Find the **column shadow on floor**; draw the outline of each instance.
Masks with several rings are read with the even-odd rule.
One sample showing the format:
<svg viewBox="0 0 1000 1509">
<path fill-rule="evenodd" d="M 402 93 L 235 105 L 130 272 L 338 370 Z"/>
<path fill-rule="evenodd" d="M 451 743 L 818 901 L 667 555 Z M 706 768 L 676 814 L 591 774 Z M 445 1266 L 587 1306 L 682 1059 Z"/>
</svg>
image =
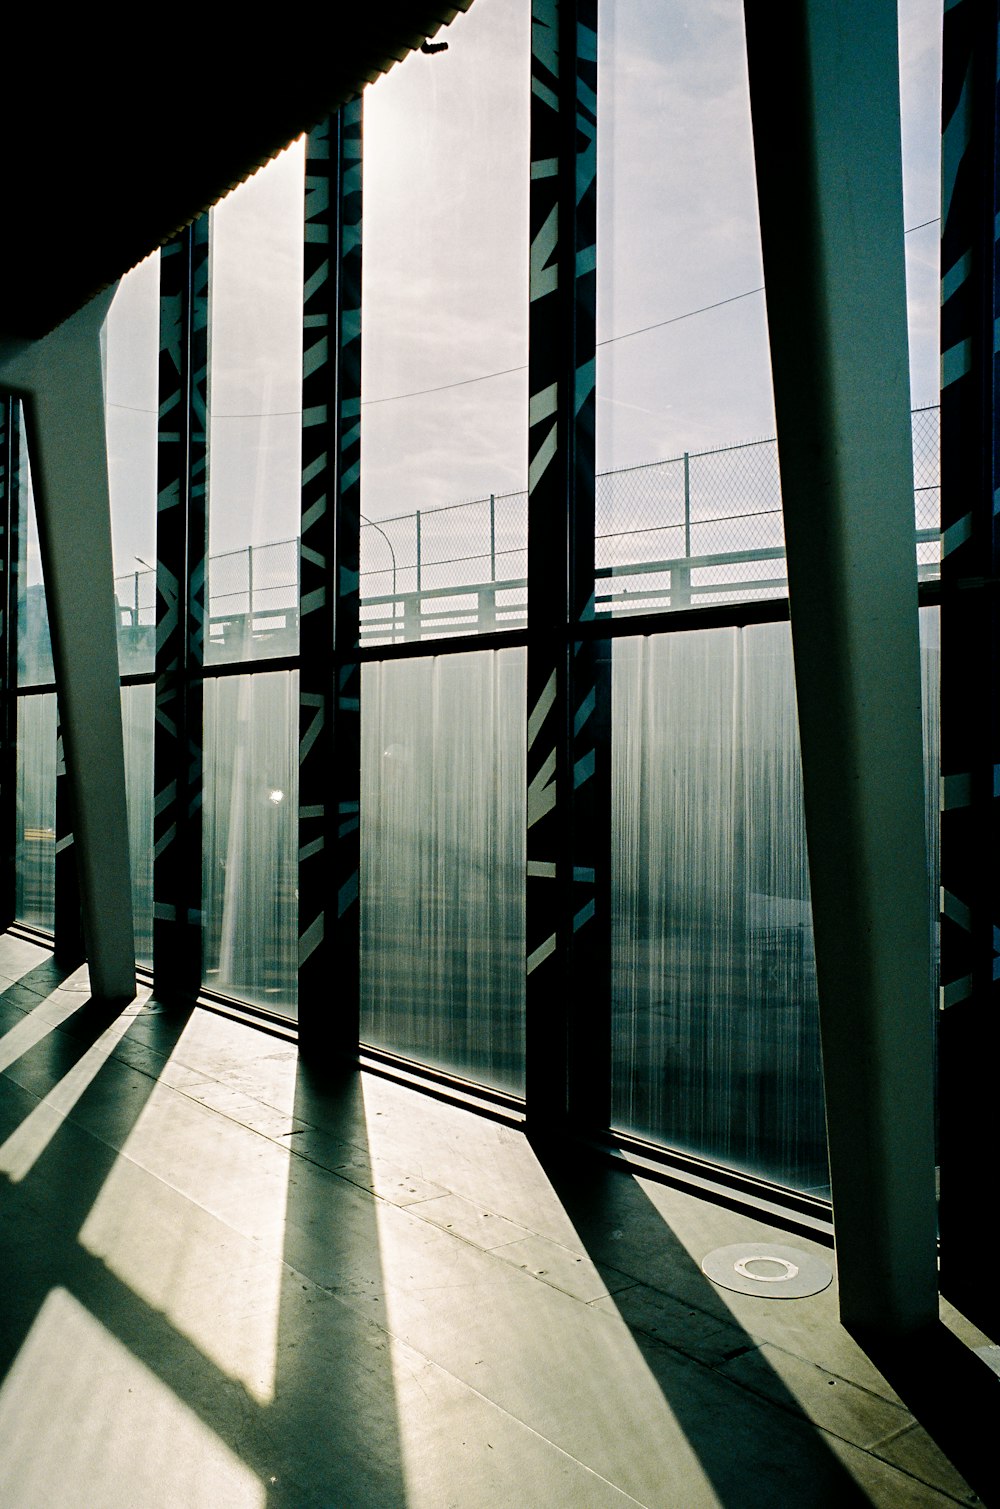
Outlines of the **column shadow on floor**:
<svg viewBox="0 0 1000 1509">
<path fill-rule="evenodd" d="M 372 1161 L 367 1141 L 362 1081 L 356 1069 L 325 1069 L 301 1058 L 296 1065 L 294 1120 L 302 1126 L 293 1134 L 285 1219 L 284 1264 L 277 1337 L 275 1397 L 268 1421 L 295 1476 L 294 1493 L 288 1494 L 281 1474 L 269 1493 L 268 1509 L 326 1509 L 333 1504 L 405 1505 L 407 1499 L 391 1338 L 385 1330 L 385 1304 Z"/>
<path fill-rule="evenodd" d="M 658 1383 L 721 1505 L 728 1509 L 772 1509 L 776 1503 L 799 1503 L 840 1509 L 872 1502 L 834 1450 L 830 1437 L 811 1424 L 798 1401 L 760 1351 L 761 1342 L 744 1329 L 716 1287 L 707 1278 L 634 1177 L 593 1155 L 552 1142 L 534 1142 L 536 1153 L 587 1254 L 607 1286 L 612 1301 Z M 745 1354 L 753 1354 L 754 1387 L 750 1390 L 719 1371 Z M 687 1387 L 678 1385 L 677 1358 L 688 1358 L 700 1366 L 686 1372 Z M 760 1300 L 761 1304 L 796 1303 Z"/>
<path fill-rule="evenodd" d="M 997 1447 L 997 1432 L 1000 1421 L 1000 1375 L 941 1322 L 902 1342 L 854 1331 L 856 1340 L 930 1436 L 988 1505 L 1000 1504 L 1000 1459 Z"/>
<path fill-rule="evenodd" d="M 84 998 L 77 1009 L 19 1052 L 0 1080 L 0 1144 L 12 1136 L 117 1023 L 122 1029 L 109 1056 L 96 1066 L 68 1113 L 45 1116 L 44 1139 L 20 1178 L 0 1173 L 0 1269 L 6 1277 L 0 1312 L 0 1399 L 5 1379 L 14 1387 L 13 1401 L 41 1414 L 63 1443 L 67 1461 L 100 1451 L 102 1425 L 68 1355 L 47 1410 L 32 1381 L 39 1318 L 53 1319 L 52 1300 L 126 1349 L 254 1475 L 269 1509 L 328 1509 L 330 1502 L 404 1503 L 391 1354 L 386 1335 L 305 1276 L 298 1263 L 320 1251 L 331 1274 L 352 1263 L 369 1269 L 378 1256 L 373 1200 L 352 1202 L 353 1221 L 346 1220 L 341 1190 L 360 1192 L 324 1169 L 289 1155 L 288 1253 L 272 1258 L 281 1287 L 274 1396 L 262 1403 L 86 1246 L 80 1235 L 192 1017 L 192 1006 L 155 1001 L 121 1010 Z M 351 1159 L 360 1161 L 357 1077 L 320 1088 L 305 1070 L 299 1108 L 314 1113 L 322 1096 L 326 1122 L 340 1114 L 351 1131 Z M 134 1444 L 132 1471 L 147 1471 L 157 1453 L 171 1455 L 172 1442 L 158 1437 L 155 1418 Z M 55 978 L 46 964 L 32 973 L 32 984 L 51 988 Z M 22 981 L 17 1019 L 36 1009 Z M 64 1419 L 62 1388 L 77 1400 L 79 1414 Z M 128 1490 L 130 1465 L 119 1465 L 123 1492 Z M 47 1333 L 46 1366 L 51 1372 L 51 1324 Z M 214 1149 L 207 1138 L 203 1156 L 210 1165 Z M 31 1461 L 34 1442 L 20 1443 Z"/>
</svg>

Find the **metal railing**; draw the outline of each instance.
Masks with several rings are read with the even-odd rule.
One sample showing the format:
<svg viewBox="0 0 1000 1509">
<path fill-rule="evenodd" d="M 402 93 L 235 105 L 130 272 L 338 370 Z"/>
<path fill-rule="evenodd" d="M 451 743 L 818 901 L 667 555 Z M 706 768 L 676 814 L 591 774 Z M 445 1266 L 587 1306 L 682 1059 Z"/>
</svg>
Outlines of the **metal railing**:
<svg viewBox="0 0 1000 1509">
<path fill-rule="evenodd" d="M 787 590 L 776 441 L 769 439 L 602 473 L 597 479 L 595 612 L 599 615 L 636 615 L 669 609 L 783 596 Z M 527 492 L 513 492 L 361 523 L 361 642 L 388 643 L 524 628 L 527 618 Z M 212 556 L 209 562 L 209 661 L 295 653 L 298 628 L 298 539 L 289 539 Z M 913 411 L 916 558 L 921 579 L 938 573 L 939 463 L 938 408 Z M 115 580 L 124 657 L 151 660 L 155 630 L 155 575 L 146 568 Z"/>
</svg>

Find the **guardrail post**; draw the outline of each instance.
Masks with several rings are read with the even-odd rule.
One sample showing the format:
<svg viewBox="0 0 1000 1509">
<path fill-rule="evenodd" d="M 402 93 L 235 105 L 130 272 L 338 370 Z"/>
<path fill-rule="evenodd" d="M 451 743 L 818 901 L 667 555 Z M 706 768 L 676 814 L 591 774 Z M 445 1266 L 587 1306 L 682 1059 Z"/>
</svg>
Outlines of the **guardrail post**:
<svg viewBox="0 0 1000 1509">
<path fill-rule="evenodd" d="M 416 590 L 419 595 L 422 585 L 421 539 L 421 512 L 418 508 L 415 512 L 416 554 Z"/>
<path fill-rule="evenodd" d="M 477 593 L 477 632 L 481 634 L 491 632 L 496 628 L 496 593 L 495 588 L 492 584 L 488 586 L 480 586 Z"/>
<path fill-rule="evenodd" d="M 415 593 L 409 593 L 402 596 L 403 608 L 403 642 L 418 641 L 421 637 L 421 597 Z"/>
<path fill-rule="evenodd" d="M 491 492 L 490 497 L 490 582 L 496 582 L 496 549 L 495 526 L 495 495 Z"/>
</svg>

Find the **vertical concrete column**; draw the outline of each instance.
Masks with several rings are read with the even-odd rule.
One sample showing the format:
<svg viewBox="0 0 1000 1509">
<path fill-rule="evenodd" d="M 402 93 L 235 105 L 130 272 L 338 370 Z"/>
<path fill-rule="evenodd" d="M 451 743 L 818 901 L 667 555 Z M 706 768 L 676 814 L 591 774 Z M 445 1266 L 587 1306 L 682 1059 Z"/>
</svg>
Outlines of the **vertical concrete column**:
<svg viewBox="0 0 1000 1509">
<path fill-rule="evenodd" d="M 85 942 L 93 995 L 103 999 L 131 999 L 135 992 L 134 935 L 115 613 L 100 330 L 114 293 L 111 288 L 46 337 L 0 357 L 0 383 L 19 393 L 24 404 L 67 772 L 72 796 Z"/>
<path fill-rule="evenodd" d="M 937 1318 L 933 1117 L 933 1027 L 924 824 L 920 686 L 904 260 L 895 0 L 799 0 L 780 11 L 754 0 L 746 5 L 750 83 L 777 422 L 815 936 L 830 1159 L 842 1318 L 852 1329 L 902 1336 Z"/>
</svg>

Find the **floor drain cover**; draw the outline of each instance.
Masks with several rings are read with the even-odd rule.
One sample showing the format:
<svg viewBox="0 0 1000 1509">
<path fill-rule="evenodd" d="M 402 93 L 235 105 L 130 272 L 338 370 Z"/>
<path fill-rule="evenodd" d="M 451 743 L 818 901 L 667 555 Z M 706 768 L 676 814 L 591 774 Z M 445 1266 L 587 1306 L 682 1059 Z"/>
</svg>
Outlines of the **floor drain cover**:
<svg viewBox="0 0 1000 1509">
<path fill-rule="evenodd" d="M 714 1249 L 702 1261 L 702 1270 L 713 1282 L 726 1289 L 763 1298 L 780 1299 L 802 1298 L 822 1291 L 830 1285 L 833 1276 L 831 1267 L 820 1258 L 801 1250 L 781 1245 L 744 1243 Z"/>
</svg>

